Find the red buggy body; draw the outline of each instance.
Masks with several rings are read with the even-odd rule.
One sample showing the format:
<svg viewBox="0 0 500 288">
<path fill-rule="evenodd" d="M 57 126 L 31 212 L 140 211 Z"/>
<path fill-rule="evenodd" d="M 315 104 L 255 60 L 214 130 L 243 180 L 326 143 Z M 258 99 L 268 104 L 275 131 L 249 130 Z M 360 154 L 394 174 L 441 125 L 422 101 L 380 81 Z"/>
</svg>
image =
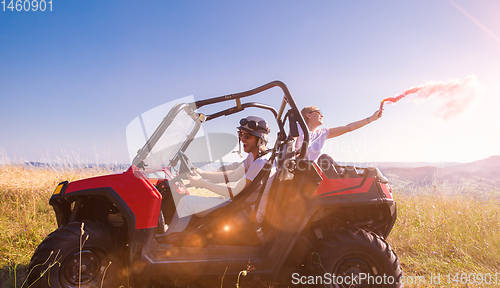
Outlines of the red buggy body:
<svg viewBox="0 0 500 288">
<path fill-rule="evenodd" d="M 396 207 L 388 181 L 377 168 L 362 168 L 350 166 L 331 167 L 330 171 L 323 171 L 316 163 L 303 159 L 309 139 L 306 135 L 298 157 L 294 147 L 298 127 L 307 132 L 307 127 L 293 98 L 284 83 L 275 81 L 252 90 L 193 102 L 174 105 L 137 153 L 129 169 L 122 173 L 69 182 L 60 183 L 49 201 L 55 212 L 59 228 L 49 235 L 37 248 L 31 260 L 28 281 L 34 287 L 46 287 L 47 283 L 52 287 L 118 287 L 122 285 L 138 286 L 144 277 L 163 283 L 184 281 L 202 286 L 210 280 L 228 282 L 242 271 L 250 271 L 244 281 L 261 280 L 295 285 L 316 284 L 332 287 L 398 287 L 402 272 L 397 256 L 386 241 L 396 220 Z M 249 108 L 263 109 L 272 113 L 279 129 L 268 165 L 274 160 L 277 164 L 277 171 L 272 184 L 264 222 L 257 227 L 253 216 L 270 169 L 263 169 L 250 186 L 235 197 L 231 203 L 200 218 L 194 216 L 186 230 L 167 237 L 163 235 L 175 212 L 176 203 L 186 194 L 185 177 L 193 167 L 186 152 L 196 142 L 195 138 L 203 122 L 217 121 L 219 117 L 238 113 Z M 240 101 L 272 88 L 280 88 L 284 94 L 279 110 L 265 104 Z M 201 114 L 202 107 L 235 100 L 236 106 L 209 115 Z M 171 130 L 179 134 L 176 124 L 192 122 L 176 143 L 169 143 Z M 378 277 L 384 278 L 384 283 L 373 283 Z"/>
</svg>

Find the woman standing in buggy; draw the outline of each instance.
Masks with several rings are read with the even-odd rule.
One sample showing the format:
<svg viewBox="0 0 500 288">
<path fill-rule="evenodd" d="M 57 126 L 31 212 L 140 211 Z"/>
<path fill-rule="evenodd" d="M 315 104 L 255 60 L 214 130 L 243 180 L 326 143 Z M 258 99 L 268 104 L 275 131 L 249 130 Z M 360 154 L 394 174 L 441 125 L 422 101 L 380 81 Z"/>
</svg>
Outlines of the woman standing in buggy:
<svg viewBox="0 0 500 288">
<path fill-rule="evenodd" d="M 339 166 L 329 155 L 321 153 L 323 147 L 326 140 L 343 135 L 344 134 L 358 129 L 368 124 L 381 118 L 383 112 L 382 108 L 376 111 L 370 116 L 364 119 L 342 126 L 330 128 L 326 127 L 320 127 L 323 123 L 323 115 L 317 106 L 309 106 L 302 109 L 301 113 L 307 125 L 309 134 L 309 143 L 305 158 L 309 160 L 315 161 L 317 160 L 319 166 L 324 170 L 328 169 L 332 166 Z M 295 144 L 295 149 L 299 150 L 302 145 L 304 137 L 304 134 L 299 125 L 299 136 Z"/>
</svg>

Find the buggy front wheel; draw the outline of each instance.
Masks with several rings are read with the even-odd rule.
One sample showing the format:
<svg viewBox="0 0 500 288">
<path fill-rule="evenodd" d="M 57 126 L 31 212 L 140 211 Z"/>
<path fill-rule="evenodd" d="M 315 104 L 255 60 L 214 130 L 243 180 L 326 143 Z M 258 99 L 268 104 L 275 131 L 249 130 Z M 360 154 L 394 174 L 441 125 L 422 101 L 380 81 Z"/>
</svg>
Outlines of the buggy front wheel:
<svg viewBox="0 0 500 288">
<path fill-rule="evenodd" d="M 80 287 L 84 288 L 97 287 L 118 287 L 121 280 L 125 278 L 122 272 L 125 271 L 122 266 L 123 261 L 114 255 L 118 255 L 116 241 L 111 229 L 102 223 L 93 221 L 73 222 L 59 228 L 47 236 L 34 252 L 29 265 L 29 272 L 26 286 L 33 287 L 54 287 L 59 288 Z"/>
</svg>

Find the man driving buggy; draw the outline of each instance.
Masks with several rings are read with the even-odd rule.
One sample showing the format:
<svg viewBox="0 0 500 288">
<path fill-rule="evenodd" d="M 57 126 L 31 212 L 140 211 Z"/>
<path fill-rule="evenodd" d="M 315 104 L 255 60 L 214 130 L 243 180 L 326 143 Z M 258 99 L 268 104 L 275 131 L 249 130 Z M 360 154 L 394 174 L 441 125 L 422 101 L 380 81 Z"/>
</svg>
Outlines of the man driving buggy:
<svg viewBox="0 0 500 288">
<path fill-rule="evenodd" d="M 244 150 L 248 155 L 241 165 L 236 169 L 229 172 L 205 172 L 199 169 L 193 171 L 193 176 L 189 175 L 187 176 L 190 181 L 190 185 L 199 188 L 204 188 L 222 196 L 220 197 L 204 197 L 191 195 L 183 197 L 179 202 L 177 206 L 176 213 L 166 234 L 183 231 L 188 225 L 193 214 L 199 217 L 203 217 L 214 210 L 229 204 L 232 198 L 248 187 L 265 165 L 269 158 L 271 153 L 266 153 L 267 149 L 266 146 L 270 130 L 267 122 L 262 118 L 255 116 L 249 116 L 240 120 L 238 130 L 238 136 Z M 256 219 L 258 223 L 262 223 L 268 199 L 269 192 L 276 169 L 273 164 L 256 214 Z M 237 182 L 235 186 L 230 186 L 229 182 Z"/>
</svg>

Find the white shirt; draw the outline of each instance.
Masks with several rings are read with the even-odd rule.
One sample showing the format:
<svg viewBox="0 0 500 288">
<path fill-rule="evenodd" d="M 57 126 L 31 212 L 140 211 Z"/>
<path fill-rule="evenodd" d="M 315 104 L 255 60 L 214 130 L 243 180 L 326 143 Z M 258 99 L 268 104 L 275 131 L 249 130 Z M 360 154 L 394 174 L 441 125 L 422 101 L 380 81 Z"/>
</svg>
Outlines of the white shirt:
<svg viewBox="0 0 500 288">
<path fill-rule="evenodd" d="M 264 166 L 267 161 L 269 158 L 268 154 L 262 156 L 255 160 L 253 154 L 249 153 L 247 157 L 243 163 L 245 170 L 246 171 L 245 176 L 248 180 L 253 181 L 257 175 Z"/>
<path fill-rule="evenodd" d="M 251 181 L 253 181 L 257 175 L 262 169 L 270 158 L 271 153 L 262 156 L 255 160 L 254 160 L 252 152 L 247 157 L 244 162 L 246 172 L 245 177 Z M 256 217 L 257 223 L 262 223 L 264 219 L 267 207 L 268 200 L 270 189 L 272 185 L 276 171 L 276 162 L 274 162 L 271 167 L 271 170 L 262 195 L 257 212 Z M 247 162 L 251 163 L 247 170 Z"/>
<path fill-rule="evenodd" d="M 323 147 L 325 142 L 328 138 L 330 128 L 324 127 L 322 128 L 318 128 L 313 131 L 309 131 L 309 143 L 305 158 L 305 159 L 310 160 L 316 161 L 322 153 L 321 151 Z M 299 136 L 295 144 L 295 149 L 300 149 L 302 145 L 304 138 L 304 133 L 299 125 Z"/>
<path fill-rule="evenodd" d="M 264 219 L 267 208 L 269 194 L 276 172 L 276 162 L 274 161 L 271 166 L 271 170 L 269 176 L 265 185 L 264 191 L 262 195 L 256 215 L 256 219 L 258 223 L 262 223 Z M 272 153 L 269 153 L 259 158 L 254 162 L 260 161 L 264 164 L 259 163 L 259 166 L 261 166 L 257 172 L 253 177 L 254 178 L 263 167 L 268 160 Z M 252 176 L 253 174 L 248 175 Z"/>
</svg>

